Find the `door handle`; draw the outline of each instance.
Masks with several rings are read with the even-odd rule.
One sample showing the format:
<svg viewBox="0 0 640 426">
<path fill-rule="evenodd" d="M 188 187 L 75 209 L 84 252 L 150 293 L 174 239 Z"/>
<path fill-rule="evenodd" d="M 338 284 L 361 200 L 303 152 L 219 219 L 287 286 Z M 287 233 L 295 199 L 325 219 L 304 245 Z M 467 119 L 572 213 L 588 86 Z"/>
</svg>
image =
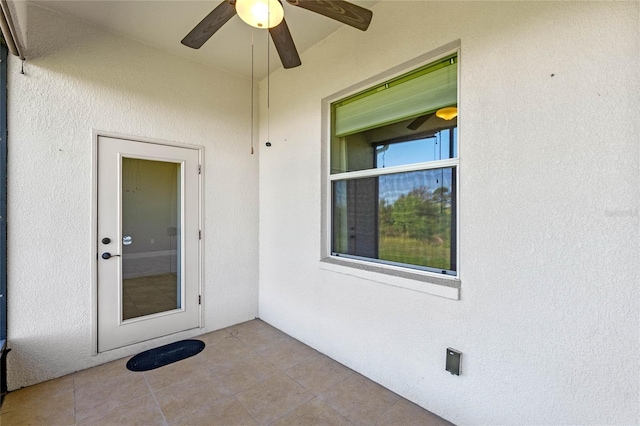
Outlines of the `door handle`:
<svg viewBox="0 0 640 426">
<path fill-rule="evenodd" d="M 107 252 L 106 252 L 102 254 L 101 257 L 106 260 L 111 258 L 114 257 L 120 257 L 120 255 L 112 255 L 111 253 Z"/>
</svg>

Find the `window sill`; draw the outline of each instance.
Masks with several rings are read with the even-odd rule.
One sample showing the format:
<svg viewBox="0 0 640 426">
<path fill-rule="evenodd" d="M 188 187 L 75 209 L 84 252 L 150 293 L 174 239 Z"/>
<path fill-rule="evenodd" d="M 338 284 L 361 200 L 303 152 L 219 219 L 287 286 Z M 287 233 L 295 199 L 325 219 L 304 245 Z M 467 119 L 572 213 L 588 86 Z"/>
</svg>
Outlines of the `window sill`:
<svg viewBox="0 0 640 426">
<path fill-rule="evenodd" d="M 355 277 L 383 284 L 455 300 L 460 300 L 460 289 L 461 281 L 456 278 L 444 278 L 439 277 L 434 274 L 414 272 L 405 270 L 379 266 L 366 262 L 360 262 L 355 260 L 337 259 L 333 257 L 326 257 L 320 261 L 320 268 L 332 272 Z"/>
</svg>

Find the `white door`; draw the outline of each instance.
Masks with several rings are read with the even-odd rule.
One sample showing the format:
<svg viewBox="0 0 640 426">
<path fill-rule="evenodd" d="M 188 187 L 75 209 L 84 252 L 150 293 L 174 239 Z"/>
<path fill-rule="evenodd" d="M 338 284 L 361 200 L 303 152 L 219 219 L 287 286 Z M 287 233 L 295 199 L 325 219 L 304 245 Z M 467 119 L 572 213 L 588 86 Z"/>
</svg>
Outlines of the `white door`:
<svg viewBox="0 0 640 426">
<path fill-rule="evenodd" d="M 196 149 L 149 143 L 99 136 L 97 143 L 97 252 L 97 328 L 98 352 L 113 349 L 200 326 L 200 251 L 199 163 L 200 151 Z"/>
</svg>

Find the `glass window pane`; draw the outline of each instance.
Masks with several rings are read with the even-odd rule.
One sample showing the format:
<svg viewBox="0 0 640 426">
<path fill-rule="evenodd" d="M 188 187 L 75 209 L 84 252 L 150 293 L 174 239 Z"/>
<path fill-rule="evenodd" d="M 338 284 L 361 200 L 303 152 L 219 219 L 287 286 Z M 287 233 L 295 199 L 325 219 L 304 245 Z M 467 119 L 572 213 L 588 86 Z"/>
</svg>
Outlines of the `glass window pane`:
<svg viewBox="0 0 640 426">
<path fill-rule="evenodd" d="M 138 317 L 181 308 L 180 246 L 181 202 L 181 165 L 176 163 L 128 158 L 122 158 L 122 276 L 122 319 L 126 320 Z"/>
<path fill-rule="evenodd" d="M 331 105 L 332 122 L 330 172 L 334 174 L 379 168 L 414 164 L 423 162 L 457 158 L 457 57 L 453 56 L 401 76 Z"/>
<path fill-rule="evenodd" d="M 457 158 L 457 119 L 447 120 L 442 119 L 431 113 L 422 121 L 420 117 L 350 135 L 345 137 L 333 137 L 331 147 L 331 173 L 335 174 L 377 168 L 399 166 L 446 159 Z"/>
<path fill-rule="evenodd" d="M 332 253 L 378 260 L 384 262 L 453 274 L 456 270 L 455 189 L 455 168 L 441 168 L 414 172 L 390 174 L 377 177 L 333 181 L 333 218 L 332 222 L 333 242 Z"/>
<path fill-rule="evenodd" d="M 452 129 L 444 129 L 432 135 L 428 135 L 422 138 L 404 141 L 396 142 L 383 143 L 375 147 L 375 157 L 376 155 L 375 167 L 380 168 L 407 165 L 424 162 L 436 161 L 453 158 L 457 155 L 457 134 L 456 127 Z"/>
</svg>

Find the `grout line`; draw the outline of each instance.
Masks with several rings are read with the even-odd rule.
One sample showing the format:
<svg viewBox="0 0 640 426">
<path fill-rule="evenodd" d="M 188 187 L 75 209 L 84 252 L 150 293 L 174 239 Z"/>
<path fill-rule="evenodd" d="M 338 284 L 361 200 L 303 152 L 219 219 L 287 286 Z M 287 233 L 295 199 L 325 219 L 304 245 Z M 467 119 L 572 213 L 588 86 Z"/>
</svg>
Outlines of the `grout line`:
<svg viewBox="0 0 640 426">
<path fill-rule="evenodd" d="M 279 421 L 283 419 L 301 407 L 317 398 L 318 397 L 304 387 L 303 388 L 312 395 L 312 397 L 303 402 L 276 419 L 272 421 L 269 425 L 272 425 Z"/>
<path fill-rule="evenodd" d="M 74 407 L 73 405 L 74 413 L 74 420 L 77 425 L 78 422 L 77 415 L 77 411 L 76 386 L 76 377 L 75 377 L 77 373 L 73 373 L 72 379 L 73 383 L 73 393 Z"/>
<path fill-rule="evenodd" d="M 234 394 L 231 396 L 235 401 L 239 403 L 242 408 L 248 413 L 251 418 L 253 418 L 256 423 L 256 424 L 261 425 L 261 423 L 252 413 L 236 396 L 239 392 L 235 394 Z"/>
<path fill-rule="evenodd" d="M 376 417 L 376 420 L 381 418 L 394 407 L 402 401 L 404 399 L 401 397 L 399 397 L 397 401 L 389 406 L 388 408 L 381 413 Z M 400 396 L 397 394 L 396 394 L 396 395 Z M 395 395 L 395 392 L 394 393 Z M 375 424 L 375 421 L 374 422 Z"/>
<path fill-rule="evenodd" d="M 164 422 L 166 426 L 167 425 L 169 424 L 166 418 L 158 401 L 153 390 L 151 388 L 148 382 L 146 375 L 145 376 L 143 372 L 143 376 L 148 387 L 150 391 L 150 393 L 154 400 L 160 412 Z"/>
</svg>

